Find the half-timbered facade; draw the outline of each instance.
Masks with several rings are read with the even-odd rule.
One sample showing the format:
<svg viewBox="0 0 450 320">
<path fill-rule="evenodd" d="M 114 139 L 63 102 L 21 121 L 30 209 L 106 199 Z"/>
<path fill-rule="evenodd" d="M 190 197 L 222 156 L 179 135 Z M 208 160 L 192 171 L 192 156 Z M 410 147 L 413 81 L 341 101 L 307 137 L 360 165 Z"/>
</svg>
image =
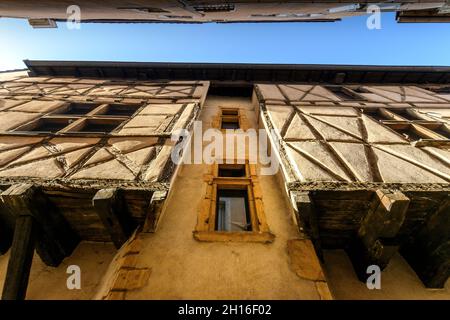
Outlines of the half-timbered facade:
<svg viewBox="0 0 450 320">
<path fill-rule="evenodd" d="M 4 299 L 41 298 L 88 299 L 173 299 L 258 298 L 265 299 L 414 298 L 449 299 L 450 251 L 450 72 L 449 68 L 405 67 L 191 64 L 88 63 L 27 61 L 28 71 L 0 73 L 0 284 Z M 203 131 L 213 128 L 226 135 L 229 130 L 261 129 L 275 134 L 270 137 L 271 150 L 279 162 L 279 170 L 271 175 L 260 174 L 262 165 L 249 162 L 247 151 L 241 162 L 175 163 L 171 154 L 182 141 L 171 134 L 182 128 L 191 133 L 197 120 Z M 375 265 L 381 269 L 382 290 L 370 290 L 366 287 L 367 267 Z M 70 290 L 66 284 L 68 266 L 80 266 L 82 288 Z"/>
</svg>

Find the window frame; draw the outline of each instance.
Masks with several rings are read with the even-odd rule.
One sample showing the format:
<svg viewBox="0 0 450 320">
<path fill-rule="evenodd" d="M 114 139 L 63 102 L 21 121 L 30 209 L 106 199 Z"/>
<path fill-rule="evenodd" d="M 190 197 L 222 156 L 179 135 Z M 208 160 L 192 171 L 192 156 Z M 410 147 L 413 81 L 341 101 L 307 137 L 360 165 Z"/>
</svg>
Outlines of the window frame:
<svg viewBox="0 0 450 320">
<path fill-rule="evenodd" d="M 201 241 L 213 241 L 259 242 L 268 243 L 273 242 L 275 237 L 270 231 L 266 221 L 263 207 L 261 191 L 256 173 L 256 165 L 245 162 L 245 177 L 219 177 L 219 163 L 210 165 L 208 172 L 205 176 L 206 190 L 199 212 L 196 227 L 194 233 L 194 239 Z M 216 225 L 217 213 L 218 191 L 219 189 L 243 190 L 247 190 L 248 207 L 251 226 L 251 231 L 216 231 Z"/>
<path fill-rule="evenodd" d="M 16 133 L 37 134 L 35 135 L 46 134 L 48 135 L 59 134 L 92 135 L 108 135 L 117 132 L 124 124 L 135 116 L 142 109 L 143 105 L 142 103 L 131 104 L 119 103 L 107 103 L 91 101 L 86 102 L 73 101 L 65 103 L 48 113 L 44 114 L 40 117 L 17 127 L 8 132 Z M 53 131 L 40 131 L 35 130 L 42 122 L 49 121 L 65 121 L 63 120 L 72 121 L 59 130 Z M 107 124 L 112 123 L 118 123 L 111 131 L 82 131 L 90 122 L 103 122 Z M 135 110 L 129 115 L 109 115 L 104 113 L 109 109 L 118 105 L 127 106 Z M 89 112 L 79 114 L 65 113 L 63 112 L 70 109 L 72 104 L 78 104 L 95 105 Z"/>
<path fill-rule="evenodd" d="M 372 119 L 388 128 L 412 143 L 416 145 L 424 145 L 450 141 L 450 138 L 447 137 L 437 132 L 438 129 L 450 133 L 449 125 L 444 122 L 435 120 L 426 115 L 419 112 L 414 107 L 406 108 L 392 108 L 380 107 L 378 108 L 366 108 L 360 109 L 361 112 Z M 420 137 L 419 140 L 407 138 L 401 132 L 405 130 L 410 130 L 412 134 Z M 374 111 L 386 119 L 378 119 L 372 115 Z M 410 118 L 405 117 L 405 113 L 410 117 Z"/>
</svg>

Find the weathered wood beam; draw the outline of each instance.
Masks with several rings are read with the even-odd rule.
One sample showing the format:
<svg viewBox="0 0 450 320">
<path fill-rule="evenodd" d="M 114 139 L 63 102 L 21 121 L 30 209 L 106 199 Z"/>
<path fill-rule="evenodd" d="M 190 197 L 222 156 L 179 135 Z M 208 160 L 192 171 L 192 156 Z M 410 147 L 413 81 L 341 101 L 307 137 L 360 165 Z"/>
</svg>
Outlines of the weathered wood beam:
<svg viewBox="0 0 450 320">
<path fill-rule="evenodd" d="M 375 194 L 368 212 L 365 216 L 361 223 L 355 238 L 346 250 L 351 260 L 358 278 L 362 281 L 365 281 L 367 277 L 367 267 L 371 265 L 378 265 L 382 271 L 387 266 L 391 258 L 398 250 L 400 245 L 395 237 L 403 224 L 410 201 L 401 191 L 392 191 L 380 189 Z"/>
<path fill-rule="evenodd" d="M 323 261 L 323 256 L 321 248 L 321 244 L 319 230 L 319 226 L 315 208 L 313 200 L 309 191 L 292 191 L 291 194 L 292 198 L 295 203 L 297 208 L 296 215 L 297 223 L 300 229 L 300 233 L 305 233 L 306 236 L 310 238 L 313 244 L 319 259 Z"/>
<path fill-rule="evenodd" d="M 15 219 L 20 216 L 25 214 L 33 216 L 37 224 L 37 239 L 36 250 L 45 264 L 49 266 L 58 266 L 64 258 L 70 256 L 78 244 L 80 240 L 79 236 L 74 232 L 68 223 L 60 213 L 55 205 L 49 201 L 41 191 L 35 186 L 28 184 L 14 184 L 0 195 L 5 206 Z"/>
<path fill-rule="evenodd" d="M 13 238 L 13 233 L 15 220 L 7 210 L 4 206 L 0 200 L 0 255 L 5 254 L 10 248 L 12 244 Z"/>
<path fill-rule="evenodd" d="M 450 275 L 450 195 L 447 195 L 435 212 L 429 218 L 422 228 L 401 248 L 401 253 L 406 260 L 415 271 L 426 287 L 431 288 L 443 288 Z"/>
<path fill-rule="evenodd" d="M 2 300 L 25 300 L 28 285 L 28 281 L 34 253 L 36 238 L 36 228 L 37 226 L 34 217 L 29 214 L 25 213 L 16 218 L 16 223 L 13 242 L 8 264 L 7 271 L 4 283 L 2 295 Z"/>
<path fill-rule="evenodd" d="M 167 191 L 163 190 L 158 190 L 153 193 L 150 201 L 150 205 L 148 210 L 146 220 L 144 225 L 143 232 L 155 232 L 160 218 L 167 195 Z"/>
<path fill-rule="evenodd" d="M 92 199 L 92 203 L 97 213 L 111 237 L 112 241 L 117 248 L 120 248 L 127 240 L 133 232 L 136 225 L 131 218 L 126 209 L 123 197 L 119 190 L 115 188 L 100 189 Z"/>
</svg>

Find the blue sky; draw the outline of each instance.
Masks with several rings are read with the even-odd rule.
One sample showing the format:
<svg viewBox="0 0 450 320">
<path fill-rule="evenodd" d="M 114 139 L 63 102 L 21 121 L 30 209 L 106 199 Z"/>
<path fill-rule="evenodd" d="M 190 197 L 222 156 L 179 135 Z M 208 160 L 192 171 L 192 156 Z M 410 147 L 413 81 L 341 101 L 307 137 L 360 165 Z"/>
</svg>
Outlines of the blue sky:
<svg viewBox="0 0 450 320">
<path fill-rule="evenodd" d="M 340 22 L 330 23 L 273 23 L 239 24 L 98 24 L 91 23 L 82 24 L 80 30 L 69 30 L 64 23 L 59 23 L 58 29 L 32 29 L 26 20 L 0 18 L 0 70 L 23 68 L 22 59 L 59 60 L 143 61 L 184 62 L 231 62 L 254 63 L 342 64 L 401 65 L 450 65 L 450 24 L 397 24 L 393 14 L 384 13 L 382 17 L 382 30 L 370 30 L 366 28 L 366 17 L 347 18 Z"/>
</svg>

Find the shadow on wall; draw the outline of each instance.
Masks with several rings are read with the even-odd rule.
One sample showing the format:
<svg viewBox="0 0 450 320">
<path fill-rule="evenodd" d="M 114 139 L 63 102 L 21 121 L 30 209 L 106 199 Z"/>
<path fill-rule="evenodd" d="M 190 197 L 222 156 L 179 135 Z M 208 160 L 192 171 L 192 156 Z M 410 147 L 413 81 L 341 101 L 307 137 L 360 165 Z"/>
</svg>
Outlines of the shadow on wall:
<svg viewBox="0 0 450 320">
<path fill-rule="evenodd" d="M 447 281 L 444 289 L 426 289 L 420 280 L 413 270 L 399 253 L 393 256 L 387 268 L 381 274 L 381 290 L 369 290 L 365 284 L 359 281 L 353 269 L 352 263 L 344 250 L 324 250 L 325 268 L 327 275 L 329 285 L 334 295 L 335 299 L 351 300 L 358 299 L 428 299 L 437 300 L 439 299 L 450 300 L 450 279 Z"/>
</svg>

